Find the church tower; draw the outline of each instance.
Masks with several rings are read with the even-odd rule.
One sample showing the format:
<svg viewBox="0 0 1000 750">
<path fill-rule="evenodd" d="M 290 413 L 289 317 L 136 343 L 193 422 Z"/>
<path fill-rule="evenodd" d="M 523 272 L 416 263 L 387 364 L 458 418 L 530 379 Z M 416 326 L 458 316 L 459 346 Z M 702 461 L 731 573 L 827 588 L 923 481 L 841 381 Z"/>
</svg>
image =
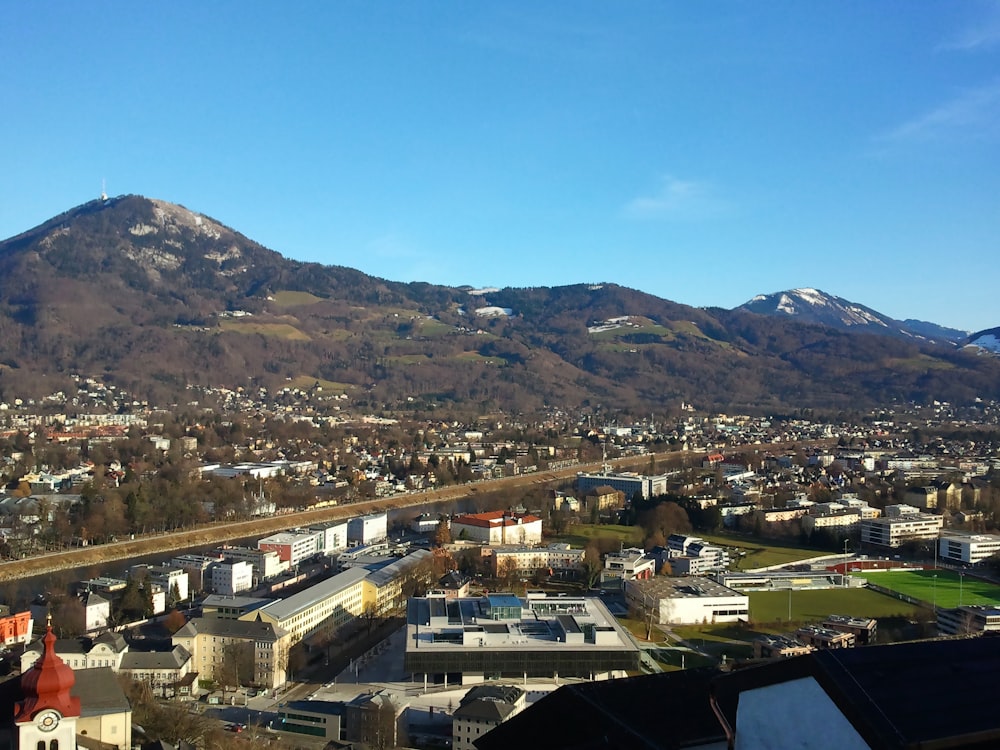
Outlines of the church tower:
<svg viewBox="0 0 1000 750">
<path fill-rule="evenodd" d="M 56 637 L 49 626 L 43 640 L 43 654 L 33 667 L 21 676 L 21 686 L 23 699 L 14 706 L 14 716 L 18 737 L 18 750 L 76 750 L 76 721 L 80 714 L 80 699 L 69 694 L 76 680 L 73 671 L 55 652 Z"/>
</svg>

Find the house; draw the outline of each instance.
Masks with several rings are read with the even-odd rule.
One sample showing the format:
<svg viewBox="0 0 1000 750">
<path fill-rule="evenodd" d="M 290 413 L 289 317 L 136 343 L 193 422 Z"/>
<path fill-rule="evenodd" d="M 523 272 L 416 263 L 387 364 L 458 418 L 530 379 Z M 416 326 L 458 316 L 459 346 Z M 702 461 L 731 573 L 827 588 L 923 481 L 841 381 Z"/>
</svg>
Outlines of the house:
<svg viewBox="0 0 1000 750">
<path fill-rule="evenodd" d="M 526 706 L 526 692 L 518 687 L 505 685 L 482 685 L 471 688 L 461 700 L 459 706 L 453 713 L 452 734 L 452 750 L 474 750 L 473 741 L 521 712 Z"/>
</svg>

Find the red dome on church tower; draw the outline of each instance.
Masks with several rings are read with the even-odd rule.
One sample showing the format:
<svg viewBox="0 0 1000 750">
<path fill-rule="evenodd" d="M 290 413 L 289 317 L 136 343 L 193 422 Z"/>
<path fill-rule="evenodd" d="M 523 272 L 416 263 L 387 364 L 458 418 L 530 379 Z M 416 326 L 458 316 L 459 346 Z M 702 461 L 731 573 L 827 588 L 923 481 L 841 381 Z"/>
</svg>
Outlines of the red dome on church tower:
<svg viewBox="0 0 1000 750">
<path fill-rule="evenodd" d="M 15 722 L 30 722 L 38 711 L 49 708 L 57 710 L 63 717 L 80 716 L 80 698 L 71 696 L 70 692 L 75 682 L 74 671 L 56 654 L 55 647 L 56 637 L 49 626 L 43 640 L 44 647 L 42 656 L 21 678 L 21 687 L 24 698 L 14 706 Z"/>
</svg>

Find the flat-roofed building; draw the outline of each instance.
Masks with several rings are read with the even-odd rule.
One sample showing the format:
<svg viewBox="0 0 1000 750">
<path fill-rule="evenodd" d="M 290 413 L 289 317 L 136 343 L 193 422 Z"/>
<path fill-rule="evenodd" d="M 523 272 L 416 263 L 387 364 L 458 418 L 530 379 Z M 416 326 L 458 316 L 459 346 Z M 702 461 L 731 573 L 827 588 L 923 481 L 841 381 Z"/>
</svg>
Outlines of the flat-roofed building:
<svg viewBox="0 0 1000 750">
<path fill-rule="evenodd" d="M 289 633 L 293 644 L 310 635 L 323 626 L 341 627 L 351 622 L 361 614 L 365 606 L 363 582 L 369 572 L 363 568 L 350 568 L 289 597 L 248 613 L 242 619 L 268 622 Z"/>
<path fill-rule="evenodd" d="M 345 549 L 348 545 L 348 521 L 334 521 L 310 526 L 309 529 L 320 534 L 316 548 L 320 554 L 328 554 Z"/>
<path fill-rule="evenodd" d="M 639 669 L 639 649 L 598 597 L 553 597 L 531 594 L 525 600 L 508 593 L 480 597 L 448 600 L 442 595 L 411 598 L 408 603 L 406 648 L 403 667 L 418 680 L 450 683 L 471 684 L 503 678 L 521 680 L 531 677 L 554 678 L 558 676 L 603 679 Z"/>
<path fill-rule="evenodd" d="M 873 618 L 854 617 L 841 615 L 829 615 L 820 625 L 825 628 L 843 631 L 854 635 L 858 645 L 869 645 L 875 643 L 877 636 L 877 620 Z"/>
<path fill-rule="evenodd" d="M 956 608 L 948 609 L 937 609 L 937 628 L 939 633 L 943 635 L 968 635 L 1000 632 L 1000 606 L 972 605 L 967 605 Z"/>
<path fill-rule="evenodd" d="M 699 575 L 711 572 L 727 570 L 729 564 L 729 554 L 724 548 L 705 542 L 702 538 L 678 534 L 672 534 L 668 537 L 667 544 L 673 573 L 678 574 Z"/>
<path fill-rule="evenodd" d="M 576 480 L 577 488 L 580 494 L 585 494 L 594 489 L 601 488 L 608 488 L 623 493 L 626 501 L 630 500 L 638 494 L 644 499 L 648 499 L 653 496 L 666 494 L 668 477 L 666 474 L 660 475 L 643 475 L 628 472 L 618 473 L 609 472 L 596 474 L 584 473 L 578 473 Z"/>
<path fill-rule="evenodd" d="M 753 644 L 754 657 L 759 659 L 784 658 L 806 654 L 816 650 L 813 646 L 805 644 L 792 636 L 765 634 L 754 639 Z"/>
<path fill-rule="evenodd" d="M 804 643 L 819 649 L 833 649 L 854 647 L 857 639 L 853 633 L 840 630 L 813 625 L 808 625 L 800 628 L 796 631 L 796 637 Z"/>
<path fill-rule="evenodd" d="M 627 580 L 652 578 L 655 574 L 656 566 L 656 558 L 652 555 L 647 555 L 644 550 L 637 548 L 626 548 L 616 552 L 610 552 L 605 555 L 603 568 L 600 575 L 601 582 L 616 581 L 622 582 Z"/>
<path fill-rule="evenodd" d="M 0 617 L 0 643 L 7 647 L 17 644 L 26 644 L 31 640 L 33 623 L 32 616 L 30 610 L 23 612 Z"/>
<path fill-rule="evenodd" d="M 1000 536 L 983 534 L 962 534 L 951 533 L 940 535 L 938 555 L 943 559 L 970 565 L 977 565 L 1000 553 Z"/>
<path fill-rule="evenodd" d="M 246 547 L 223 546 L 215 549 L 215 553 L 224 558 L 247 561 L 252 565 L 254 575 L 258 582 L 274 578 L 287 571 L 290 567 L 286 561 L 282 561 L 275 551 Z"/>
<path fill-rule="evenodd" d="M 318 542 L 319 533 L 313 531 L 297 530 L 295 531 L 284 531 L 258 540 L 258 549 L 277 553 L 279 559 L 292 567 L 319 553 Z"/>
<path fill-rule="evenodd" d="M 388 537 L 387 514 L 383 512 L 352 518 L 348 521 L 348 541 L 353 544 L 366 545 L 384 540 Z"/>
<path fill-rule="evenodd" d="M 689 624 L 744 621 L 749 619 L 749 597 L 705 577 L 697 576 L 677 577 L 659 576 L 653 579 L 626 581 L 625 586 L 626 599 L 629 603 L 652 612 L 655 622 L 662 624 Z"/>
<path fill-rule="evenodd" d="M 210 570 L 211 582 L 211 589 L 214 593 L 224 595 L 235 595 L 252 589 L 254 584 L 253 567 L 249 561 L 226 559 L 212 566 Z"/>
<path fill-rule="evenodd" d="M 943 525 L 943 520 L 942 516 L 919 513 L 890 517 L 861 520 L 861 543 L 889 547 L 897 547 L 908 541 L 924 539 L 936 539 Z"/>
</svg>

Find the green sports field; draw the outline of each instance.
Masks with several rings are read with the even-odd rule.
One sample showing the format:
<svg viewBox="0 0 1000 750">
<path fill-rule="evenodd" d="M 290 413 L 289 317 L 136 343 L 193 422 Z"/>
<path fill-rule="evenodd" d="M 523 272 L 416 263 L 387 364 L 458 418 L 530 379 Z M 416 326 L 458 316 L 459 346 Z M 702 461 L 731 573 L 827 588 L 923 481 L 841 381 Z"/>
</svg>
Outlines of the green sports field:
<svg viewBox="0 0 1000 750">
<path fill-rule="evenodd" d="M 774 624 L 780 632 L 780 625 L 789 623 L 789 603 L 791 606 L 791 623 L 807 623 L 819 621 L 831 614 L 876 618 L 887 617 L 912 617 L 919 607 L 868 589 L 848 589 L 802 590 L 789 592 L 749 592 L 751 621 L 759 627 Z"/>
<path fill-rule="evenodd" d="M 927 570 L 890 571 L 864 574 L 869 582 L 915 598 L 930 604 L 935 603 L 938 607 L 953 608 L 961 604 L 992 605 L 1000 605 L 1000 586 L 949 570 Z"/>
</svg>

